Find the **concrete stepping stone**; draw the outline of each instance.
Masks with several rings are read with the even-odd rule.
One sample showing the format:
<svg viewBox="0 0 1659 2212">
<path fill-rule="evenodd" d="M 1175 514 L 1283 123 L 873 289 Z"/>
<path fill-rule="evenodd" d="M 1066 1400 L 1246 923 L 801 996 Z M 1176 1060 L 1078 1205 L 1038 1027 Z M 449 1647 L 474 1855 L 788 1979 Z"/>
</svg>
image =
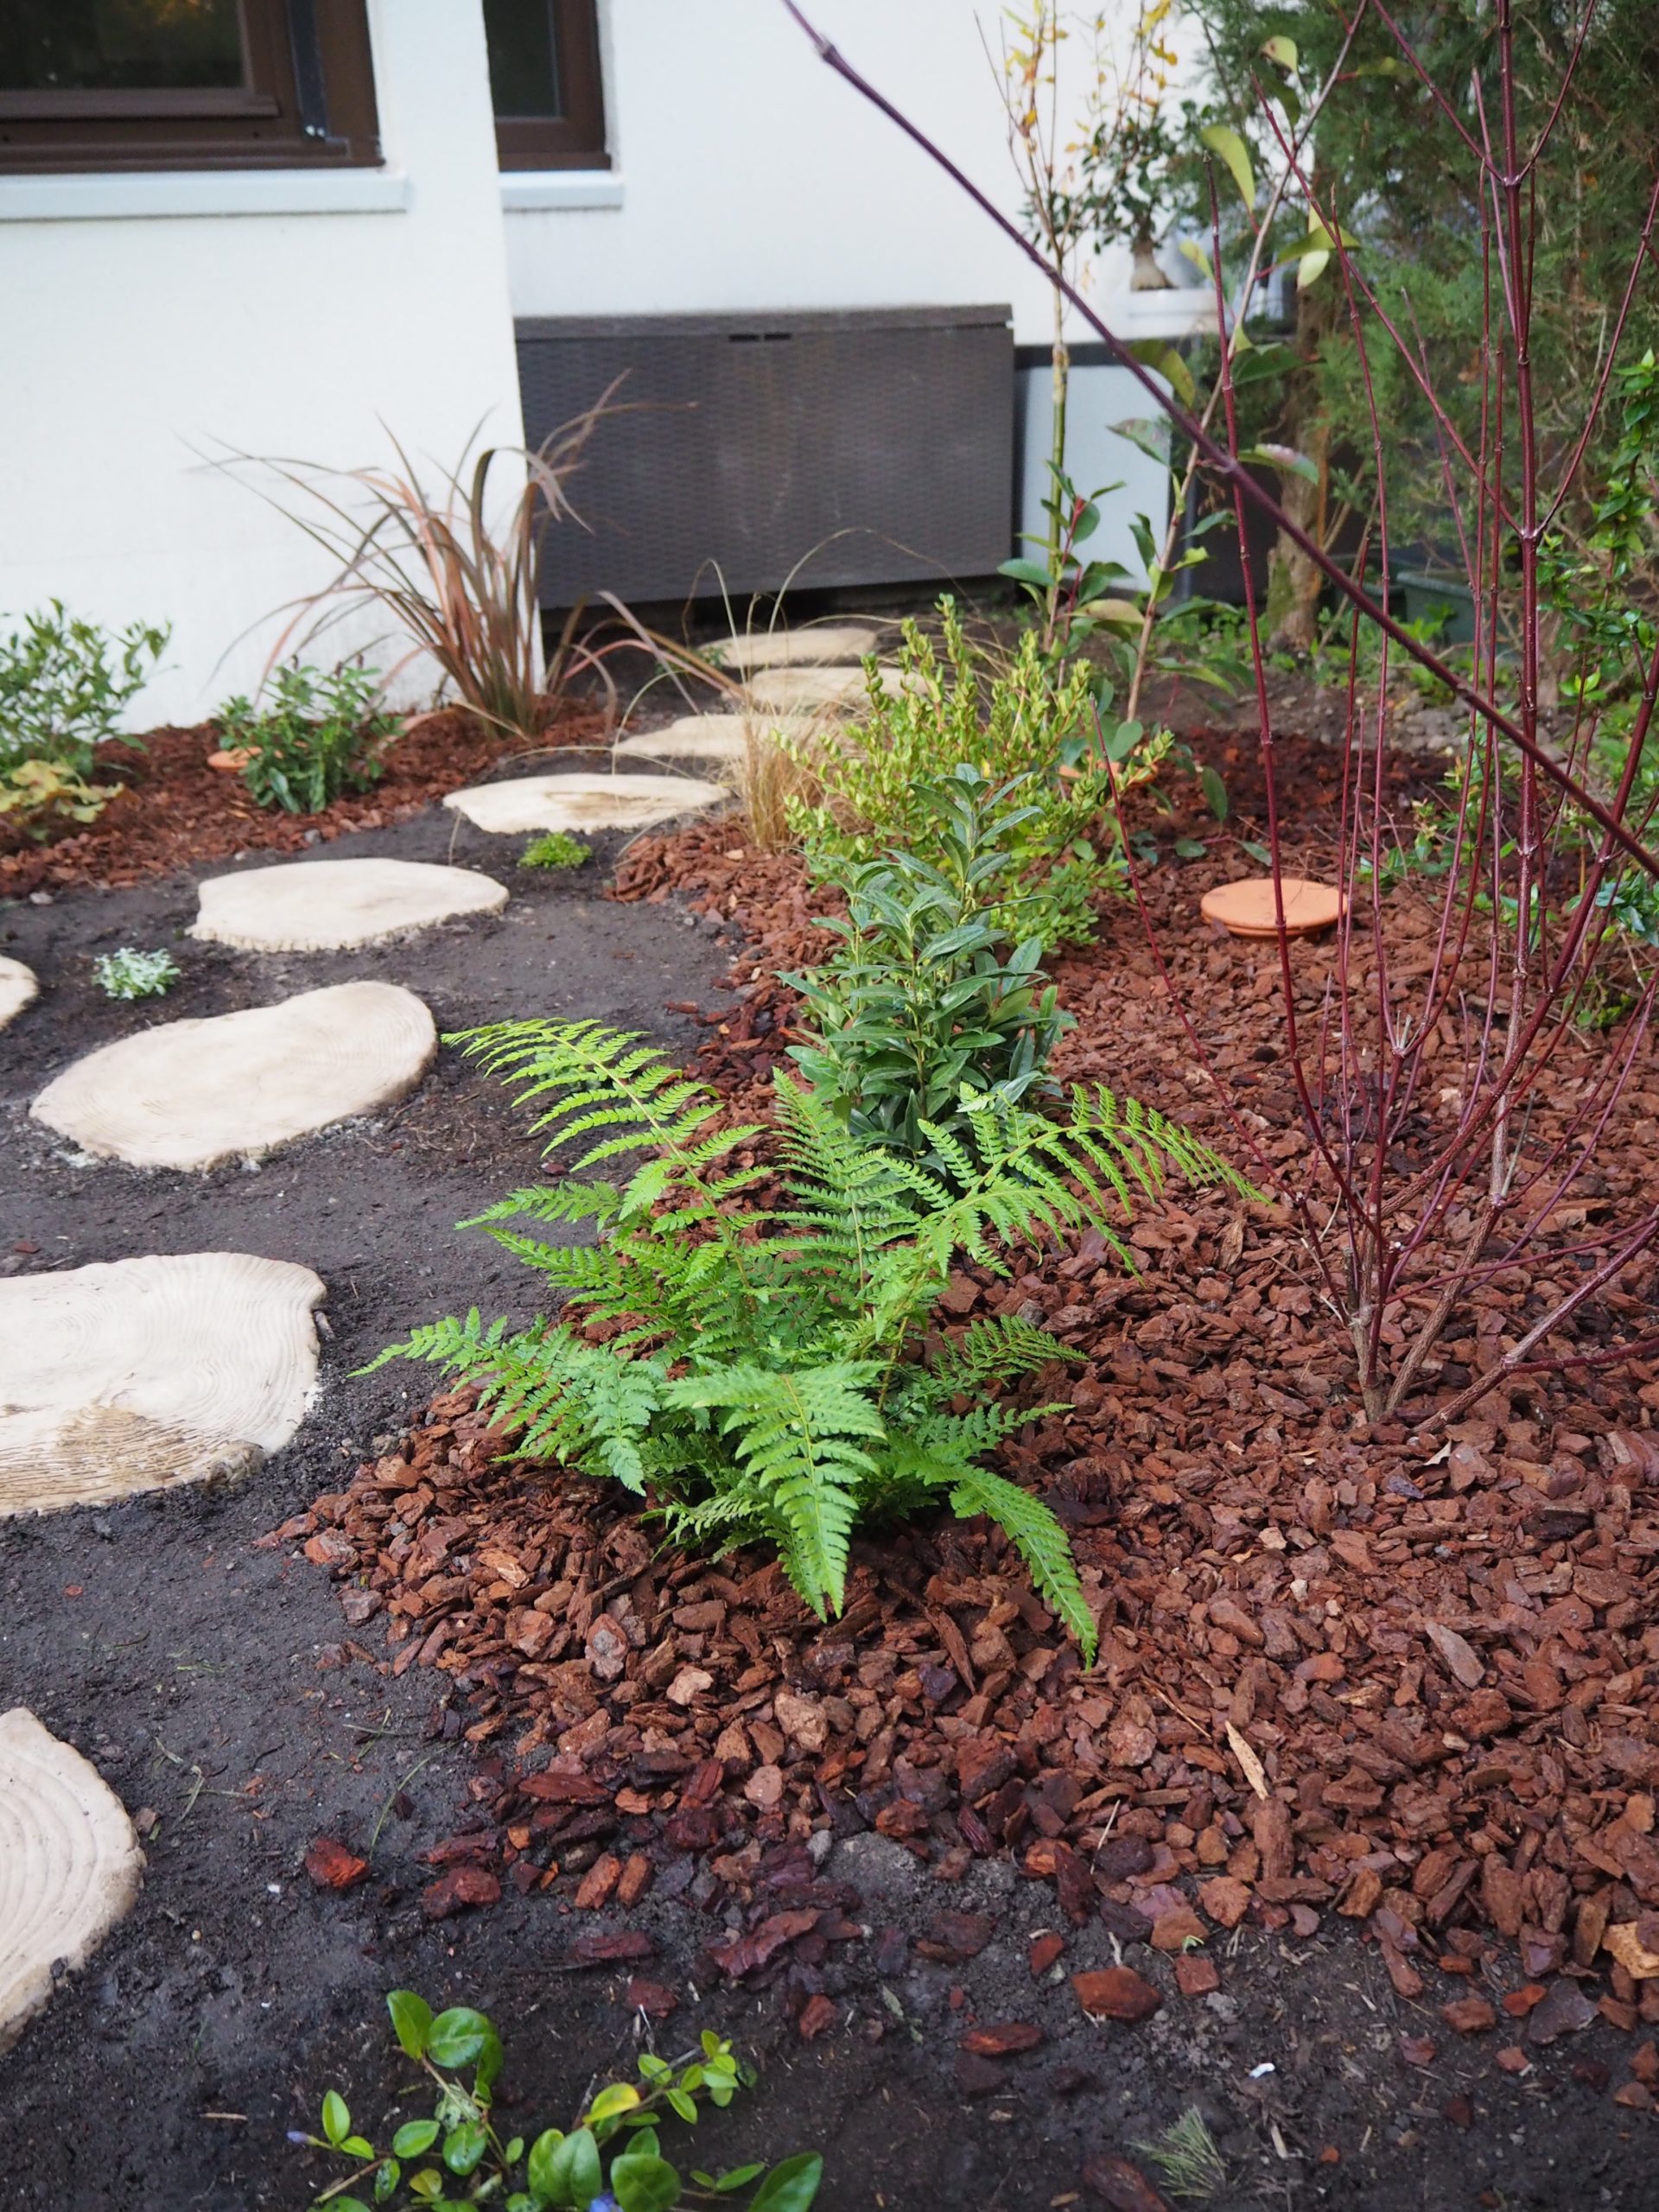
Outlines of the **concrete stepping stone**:
<svg viewBox="0 0 1659 2212">
<path fill-rule="evenodd" d="M 390 1103 L 412 1090 L 435 1055 L 437 1039 L 431 1014 L 417 996 L 397 985 L 359 981 L 302 993 L 271 1006 L 157 1025 L 94 1052 L 60 1074 L 33 1102 L 32 1117 L 91 1153 L 141 1166 L 207 1169 L 233 1158 L 256 1155 Z"/>
<path fill-rule="evenodd" d="M 0 2053 L 10 2048 L 29 2018 L 47 2005 L 59 1973 L 81 1967 L 107 1933 L 130 1909 L 141 1888 L 144 1861 L 131 1821 L 120 1801 L 84 1757 L 47 1731 L 29 1711 L 21 1707 L 0 1713 Z"/>
<path fill-rule="evenodd" d="M 777 629 L 730 636 L 712 648 L 724 666 L 735 671 L 768 667 L 817 665 L 855 662 L 874 650 L 880 632 L 875 626 L 863 623 L 828 624 L 796 630 Z"/>
<path fill-rule="evenodd" d="M 195 938 L 257 951 L 326 951 L 376 944 L 459 914 L 497 912 L 508 902 L 506 888 L 480 871 L 387 858 L 357 858 L 287 863 L 206 879 L 199 886 L 200 913 L 188 934 Z"/>
<path fill-rule="evenodd" d="M 788 712 L 827 708 L 857 709 L 868 702 L 867 675 L 861 666 L 830 666 L 761 668 L 747 679 L 745 687 L 747 700 L 760 709 Z M 890 688 L 899 679 L 900 671 L 895 668 L 884 668 L 881 671 Z"/>
<path fill-rule="evenodd" d="M 442 803 L 492 835 L 540 830 L 593 831 L 615 828 L 638 830 L 721 803 L 730 795 L 718 785 L 699 779 L 666 775 L 575 772 L 519 779 L 467 788 L 449 794 Z"/>
<path fill-rule="evenodd" d="M 823 731 L 823 722 L 811 715 L 747 715 L 741 713 L 714 713 L 683 716 L 660 728 L 633 734 L 620 741 L 614 749 L 618 759 L 683 759 L 721 764 L 742 762 L 747 757 L 750 733 L 761 738 L 774 732 L 804 742 Z"/>
<path fill-rule="evenodd" d="M 176 1484 L 249 1471 L 294 1435 L 315 1391 L 318 1353 L 315 1310 L 327 1293 L 313 1271 L 288 1262 L 232 1253 L 144 1256 L 0 1280 L 0 1516 L 53 1510 Z"/>
<path fill-rule="evenodd" d="M 35 974 L 24 963 L 0 955 L 0 1029 L 3 1027 L 28 1006 L 38 994 L 39 987 Z"/>
</svg>

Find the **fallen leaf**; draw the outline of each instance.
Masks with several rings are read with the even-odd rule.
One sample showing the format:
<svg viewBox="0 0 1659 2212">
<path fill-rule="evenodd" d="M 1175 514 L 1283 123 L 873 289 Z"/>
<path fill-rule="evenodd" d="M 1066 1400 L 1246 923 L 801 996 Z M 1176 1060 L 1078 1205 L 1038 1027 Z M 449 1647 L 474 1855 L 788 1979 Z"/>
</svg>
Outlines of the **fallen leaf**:
<svg viewBox="0 0 1659 2212">
<path fill-rule="evenodd" d="M 1456 1680 L 1465 1688 L 1471 1690 L 1478 1687 L 1483 1678 L 1484 1669 L 1478 1655 L 1464 1637 L 1437 1622 L 1426 1619 L 1423 1630 Z"/>
<path fill-rule="evenodd" d="M 836 2006 L 829 1997 L 820 1993 L 809 1998 L 799 2016 L 797 2024 L 798 2033 L 804 2041 L 814 2040 L 834 2025 L 839 2017 Z"/>
<path fill-rule="evenodd" d="M 1226 1725 L 1225 1732 L 1228 1742 L 1250 1787 L 1259 1799 L 1266 1801 L 1271 1794 L 1265 1770 L 1259 1757 L 1240 1731 L 1230 1720 Z"/>
</svg>

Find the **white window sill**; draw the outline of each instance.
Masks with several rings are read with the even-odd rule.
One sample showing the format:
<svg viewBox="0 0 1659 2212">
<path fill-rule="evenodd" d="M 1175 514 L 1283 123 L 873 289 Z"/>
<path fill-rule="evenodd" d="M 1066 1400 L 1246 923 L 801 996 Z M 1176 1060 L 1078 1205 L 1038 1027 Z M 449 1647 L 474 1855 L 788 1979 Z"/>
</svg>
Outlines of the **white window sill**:
<svg viewBox="0 0 1659 2212">
<path fill-rule="evenodd" d="M 404 174 L 381 168 L 91 172 L 0 176 L 0 221 L 367 213 L 402 212 L 408 205 L 409 184 Z"/>
<path fill-rule="evenodd" d="M 613 170 L 569 170 L 502 173 L 499 181 L 502 207 L 508 212 L 559 210 L 573 211 L 620 208 L 624 203 L 624 180 Z"/>
</svg>

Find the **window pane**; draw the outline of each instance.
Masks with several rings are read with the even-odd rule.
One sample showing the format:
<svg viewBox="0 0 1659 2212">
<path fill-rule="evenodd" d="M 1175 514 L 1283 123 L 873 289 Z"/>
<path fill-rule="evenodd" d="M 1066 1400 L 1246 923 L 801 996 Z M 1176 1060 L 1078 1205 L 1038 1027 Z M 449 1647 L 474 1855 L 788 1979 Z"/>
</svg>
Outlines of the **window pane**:
<svg viewBox="0 0 1659 2212">
<path fill-rule="evenodd" d="M 0 89 L 10 91 L 238 89 L 245 83 L 245 65 L 238 0 L 0 0 Z"/>
<path fill-rule="evenodd" d="M 563 115 L 554 0 L 485 0 L 485 19 L 493 109 L 498 117 L 555 118 Z"/>
</svg>

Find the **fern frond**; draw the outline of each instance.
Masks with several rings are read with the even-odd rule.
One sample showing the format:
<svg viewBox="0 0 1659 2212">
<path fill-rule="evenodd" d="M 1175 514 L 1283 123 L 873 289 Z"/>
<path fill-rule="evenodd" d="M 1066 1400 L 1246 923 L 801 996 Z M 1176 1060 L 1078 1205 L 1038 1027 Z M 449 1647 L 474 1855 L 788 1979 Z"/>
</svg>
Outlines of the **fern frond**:
<svg viewBox="0 0 1659 2212">
<path fill-rule="evenodd" d="M 1012 1315 L 976 1319 L 958 1341 L 948 1342 L 933 1363 L 932 1372 L 947 1395 L 978 1389 L 988 1381 L 1034 1372 L 1056 1360 L 1086 1363 L 1086 1356 L 1061 1342 L 1050 1332 Z"/>
<path fill-rule="evenodd" d="M 1002 1529 L 1028 1567 L 1034 1588 L 1078 1643 L 1087 1663 L 1092 1665 L 1097 1647 L 1096 1630 L 1082 1589 L 1065 1531 L 1047 1505 L 1002 1476 L 968 1462 L 934 1456 L 925 1477 L 931 1487 L 947 1488 L 951 1509 L 963 1520 L 984 1514 Z"/>
</svg>

